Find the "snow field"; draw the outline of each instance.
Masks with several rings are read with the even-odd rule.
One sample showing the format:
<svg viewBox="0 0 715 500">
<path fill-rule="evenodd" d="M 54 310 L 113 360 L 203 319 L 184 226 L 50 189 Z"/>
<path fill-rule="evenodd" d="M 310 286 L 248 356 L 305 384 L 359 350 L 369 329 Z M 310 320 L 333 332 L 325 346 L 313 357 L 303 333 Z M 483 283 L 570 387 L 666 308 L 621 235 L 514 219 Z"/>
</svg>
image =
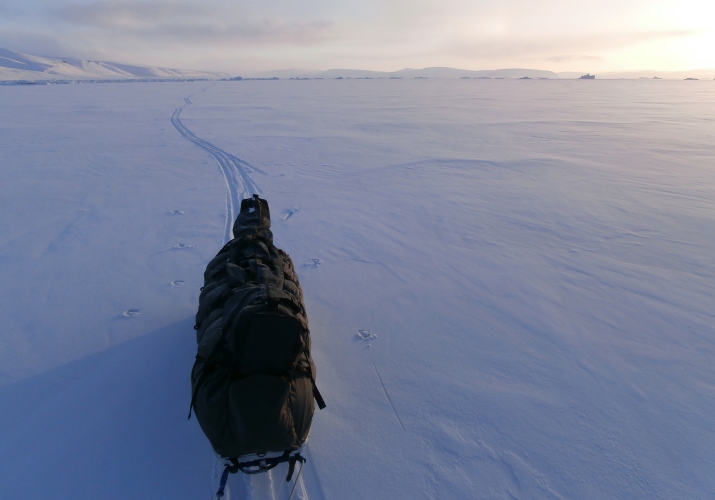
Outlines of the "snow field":
<svg viewBox="0 0 715 500">
<path fill-rule="evenodd" d="M 704 82 L 595 82 L 414 80 L 114 84 L 0 89 L 0 153 L 2 162 L 0 255 L 5 329 L 0 357 L 1 429 L 0 493 L 13 498 L 31 484 L 38 498 L 210 497 L 217 462 L 194 420 L 187 422 L 189 372 L 194 352 L 192 321 L 205 264 L 222 245 L 241 196 L 259 189 L 270 203 L 276 243 L 293 257 L 305 292 L 320 387 L 329 407 L 315 416 L 298 498 L 707 498 L 713 495 L 713 313 L 715 208 L 712 166 L 715 91 Z M 231 494 L 240 498 L 281 498 L 285 487 L 279 473 L 254 478 L 230 477 Z M 36 482 L 38 456 L 46 465 Z"/>
</svg>

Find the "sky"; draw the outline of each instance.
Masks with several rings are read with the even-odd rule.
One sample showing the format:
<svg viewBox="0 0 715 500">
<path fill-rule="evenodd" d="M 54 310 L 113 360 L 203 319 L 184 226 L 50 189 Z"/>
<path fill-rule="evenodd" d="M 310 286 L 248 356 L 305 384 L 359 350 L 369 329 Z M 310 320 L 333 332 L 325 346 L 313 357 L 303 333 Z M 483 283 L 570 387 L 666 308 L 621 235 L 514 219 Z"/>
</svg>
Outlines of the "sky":
<svg viewBox="0 0 715 500">
<path fill-rule="evenodd" d="M 73 57 L 177 68 L 235 72 L 287 69 L 323 70 L 341 68 L 388 71 L 439 66 L 476 70 L 519 67 L 559 71 L 613 71 L 646 70 L 670 71 L 715 68 L 715 2 L 708 0 L 347 0 L 202 0 L 0 0 L 0 47 L 36 55 Z"/>
</svg>

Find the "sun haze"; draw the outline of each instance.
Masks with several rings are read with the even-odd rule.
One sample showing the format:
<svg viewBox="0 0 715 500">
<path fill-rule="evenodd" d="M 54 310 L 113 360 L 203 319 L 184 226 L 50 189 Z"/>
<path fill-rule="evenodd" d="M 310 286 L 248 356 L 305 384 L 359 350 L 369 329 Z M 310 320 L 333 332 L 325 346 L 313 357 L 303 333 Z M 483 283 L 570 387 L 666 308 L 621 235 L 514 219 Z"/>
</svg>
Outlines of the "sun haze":
<svg viewBox="0 0 715 500">
<path fill-rule="evenodd" d="M 620 71 L 654 69 L 670 71 L 715 67 L 715 8 L 709 0 L 537 0 L 350 0 L 338 3 L 326 0 L 272 1 L 269 5 L 256 1 L 209 0 L 201 3 L 185 0 L 11 0 L 0 3 L 0 47 L 39 55 L 90 58 L 172 67 L 224 71 L 242 71 L 296 68 L 315 70 L 346 68 L 393 71 L 408 67 L 448 66 L 469 69 L 528 67 L 560 71 Z"/>
</svg>

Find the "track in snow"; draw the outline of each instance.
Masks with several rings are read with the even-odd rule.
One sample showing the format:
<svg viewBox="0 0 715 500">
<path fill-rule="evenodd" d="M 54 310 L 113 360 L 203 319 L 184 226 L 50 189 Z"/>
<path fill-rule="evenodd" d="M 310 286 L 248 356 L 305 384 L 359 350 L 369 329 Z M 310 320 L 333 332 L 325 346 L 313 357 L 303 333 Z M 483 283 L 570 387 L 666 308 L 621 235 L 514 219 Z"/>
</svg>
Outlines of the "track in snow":
<svg viewBox="0 0 715 500">
<path fill-rule="evenodd" d="M 290 482 L 285 481 L 289 465 L 283 464 L 266 473 L 249 476 L 239 473 L 236 479 L 239 499 L 258 500 L 326 500 L 312 456 L 306 444 L 300 453 L 307 459 L 298 477 L 298 466 Z"/>
<path fill-rule="evenodd" d="M 209 153 L 217 162 L 225 180 L 227 189 L 225 236 L 225 242 L 233 237 L 232 230 L 233 222 L 240 210 L 241 199 L 250 197 L 254 194 L 262 194 L 261 190 L 251 178 L 249 174 L 257 171 L 263 173 L 255 167 L 205 140 L 198 137 L 184 125 L 180 118 L 182 111 L 192 104 L 190 97 L 185 97 L 185 104 L 175 109 L 171 117 L 171 123 L 182 136 Z"/>
<path fill-rule="evenodd" d="M 288 464 L 282 464 L 267 472 L 253 475 L 238 473 L 229 475 L 223 500 L 325 500 L 325 496 L 313 457 L 306 444 L 300 452 L 307 460 L 300 471 L 298 465 L 290 482 L 286 481 L 288 469 Z M 210 493 L 212 500 L 216 500 L 216 493 L 225 464 L 225 460 L 218 457 L 217 454 L 212 470 L 210 481 Z"/>
<path fill-rule="evenodd" d="M 235 218 L 239 212 L 241 201 L 255 194 L 262 194 L 261 190 L 249 175 L 255 172 L 266 173 L 205 140 L 198 137 L 184 125 L 180 118 L 182 111 L 192 104 L 190 97 L 185 97 L 185 104 L 175 109 L 171 117 L 171 123 L 182 136 L 210 154 L 216 161 L 224 177 L 227 189 L 225 238 L 226 242 L 233 237 L 232 228 Z M 268 473 L 252 476 L 241 474 L 229 477 L 224 500 L 231 500 L 231 484 L 233 484 L 239 497 L 249 500 L 288 500 L 296 477 L 289 483 L 285 481 L 287 466 L 285 464 Z M 292 498 L 296 500 L 324 500 L 324 496 L 312 456 L 306 447 L 302 453 L 308 458 L 299 477 Z M 213 493 L 218 482 L 223 467 L 222 460 L 217 460 L 211 481 Z M 299 208 L 284 210 L 284 219 L 290 218 Z"/>
</svg>

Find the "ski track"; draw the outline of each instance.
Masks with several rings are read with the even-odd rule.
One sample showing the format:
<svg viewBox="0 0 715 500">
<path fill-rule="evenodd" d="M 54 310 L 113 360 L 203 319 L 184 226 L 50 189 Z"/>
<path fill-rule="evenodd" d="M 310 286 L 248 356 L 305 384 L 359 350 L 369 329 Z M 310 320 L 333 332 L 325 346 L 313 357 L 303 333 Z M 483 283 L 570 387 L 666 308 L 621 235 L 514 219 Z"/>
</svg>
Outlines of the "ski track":
<svg viewBox="0 0 715 500">
<path fill-rule="evenodd" d="M 374 368 L 380 383 L 390 405 L 403 431 L 406 431 L 403 423 L 388 392 L 380 374 L 375 364 L 373 363 Z"/>
<path fill-rule="evenodd" d="M 255 194 L 262 194 L 262 191 L 249 175 L 255 172 L 266 173 L 259 169 L 197 136 L 183 124 L 180 118 L 182 111 L 192 104 L 190 97 L 184 98 L 185 103 L 174 110 L 170 120 L 175 129 L 185 138 L 211 155 L 216 161 L 223 175 L 227 187 L 226 210 L 225 241 L 230 240 L 233 236 L 232 228 L 233 222 L 240 210 L 241 201 Z M 287 500 L 294 483 L 287 483 L 284 479 L 285 472 L 282 466 L 273 471 L 255 476 L 239 474 L 233 482 L 240 496 L 243 492 L 247 500 L 262 500 L 267 498 L 273 500 Z M 297 484 L 292 498 L 296 500 L 324 500 L 325 496 L 310 454 L 306 447 L 303 453 L 308 459 L 297 479 Z M 229 477 L 225 493 L 224 500 L 231 500 L 231 477 Z M 212 488 L 217 484 L 220 476 L 215 467 L 211 479 Z M 288 209 L 287 219 L 301 209 Z"/>
<path fill-rule="evenodd" d="M 233 222 L 239 212 L 242 199 L 249 198 L 254 194 L 262 194 L 262 191 L 248 174 L 257 172 L 265 173 L 255 167 L 205 140 L 200 138 L 187 128 L 179 118 L 184 109 L 192 104 L 190 97 L 184 98 L 185 104 L 175 109 L 171 117 L 171 123 L 182 136 L 210 154 L 216 161 L 223 175 L 227 189 L 226 210 L 225 241 L 230 240 L 233 235 L 232 230 Z"/>
<path fill-rule="evenodd" d="M 300 453 L 307 459 L 301 470 L 297 466 L 291 482 L 285 480 L 288 468 L 288 464 L 283 464 L 265 474 L 249 475 L 239 473 L 235 475 L 230 475 L 223 500 L 228 500 L 232 498 L 231 485 L 235 490 L 237 498 L 244 500 L 326 500 L 313 457 L 306 443 Z M 215 472 L 211 484 L 218 484 L 218 476 Z"/>
<path fill-rule="evenodd" d="M 298 493 L 302 491 L 303 495 L 302 500 L 325 500 L 325 496 L 315 464 L 312 454 L 307 443 L 302 452 L 302 454 L 306 459 L 299 481 L 301 481 L 296 489 L 296 494 L 294 498 L 299 499 Z"/>
</svg>

